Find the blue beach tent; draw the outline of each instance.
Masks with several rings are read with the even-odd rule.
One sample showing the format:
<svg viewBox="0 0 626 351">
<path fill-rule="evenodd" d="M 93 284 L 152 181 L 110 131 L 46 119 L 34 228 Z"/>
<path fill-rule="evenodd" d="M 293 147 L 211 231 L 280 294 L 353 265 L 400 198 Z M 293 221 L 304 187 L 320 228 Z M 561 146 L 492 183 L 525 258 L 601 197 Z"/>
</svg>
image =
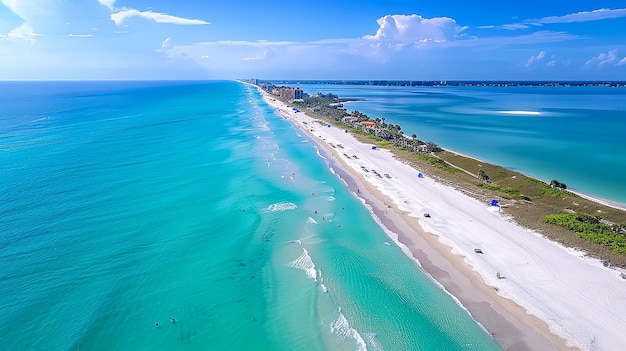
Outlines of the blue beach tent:
<svg viewBox="0 0 626 351">
<path fill-rule="evenodd" d="M 376 146 L 372 146 L 372 150 L 376 150 Z"/>
<path fill-rule="evenodd" d="M 494 199 L 491 201 L 491 206 L 497 206 L 499 205 L 499 201 Z"/>
<path fill-rule="evenodd" d="M 423 174 L 421 172 L 419 173 L 418 174 L 418 178 L 424 178 Z"/>
</svg>

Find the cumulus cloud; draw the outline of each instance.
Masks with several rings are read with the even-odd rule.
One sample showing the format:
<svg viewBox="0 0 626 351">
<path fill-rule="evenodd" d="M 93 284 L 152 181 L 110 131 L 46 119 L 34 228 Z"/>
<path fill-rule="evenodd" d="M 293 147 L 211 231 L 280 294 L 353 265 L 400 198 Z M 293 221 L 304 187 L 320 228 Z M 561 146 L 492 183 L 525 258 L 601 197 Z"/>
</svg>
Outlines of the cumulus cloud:
<svg viewBox="0 0 626 351">
<path fill-rule="evenodd" d="M 166 48 L 170 46 L 171 38 L 167 37 L 169 38 L 166 38 L 166 39 L 162 41 L 161 46 L 162 48 Z"/>
<path fill-rule="evenodd" d="M 617 57 L 616 55 L 617 51 L 616 49 L 612 50 L 611 50 L 607 53 L 600 53 L 599 55 L 592 58 L 585 63 L 585 67 L 596 67 L 601 68 L 608 64 L 612 63 L 616 61 Z M 622 63 L 620 61 L 618 64 Z"/>
<path fill-rule="evenodd" d="M 362 37 L 367 40 L 378 41 L 413 42 L 422 45 L 429 42 L 444 42 L 453 40 L 467 28 L 459 26 L 454 19 L 446 17 L 425 18 L 419 15 L 414 14 L 410 15 L 387 15 L 377 20 L 379 27 L 375 35 L 366 35 Z"/>
<path fill-rule="evenodd" d="M 0 0 L 1 3 L 8 9 L 23 20 L 22 24 L 8 32 L 5 37 L 12 40 L 21 41 L 25 41 L 33 44 L 41 34 L 35 32 L 33 24 L 36 23 L 38 18 L 44 15 L 48 7 L 49 0 L 19 1 L 21 0 Z"/>
<path fill-rule="evenodd" d="M 111 13 L 110 19 L 115 22 L 116 25 L 121 25 L 127 18 L 138 17 L 150 20 L 159 23 L 175 24 L 180 25 L 205 25 L 210 23 L 203 20 L 195 19 L 190 19 L 171 15 L 164 13 L 154 12 L 150 10 L 144 11 L 140 11 L 136 9 L 124 7 L 119 9 L 115 7 L 115 0 L 97 0 L 100 4 L 110 9 Z"/>
<path fill-rule="evenodd" d="M 618 66 L 625 65 L 626 63 L 626 57 L 622 58 L 617 64 Z"/>
<path fill-rule="evenodd" d="M 534 69 L 539 62 L 543 60 L 546 54 L 546 52 L 544 51 L 540 51 L 537 55 L 533 56 L 530 57 L 525 65 L 526 68 L 529 69 Z"/>
<path fill-rule="evenodd" d="M 86 38 L 89 38 L 94 36 L 91 34 L 68 34 L 68 37 Z"/>
</svg>

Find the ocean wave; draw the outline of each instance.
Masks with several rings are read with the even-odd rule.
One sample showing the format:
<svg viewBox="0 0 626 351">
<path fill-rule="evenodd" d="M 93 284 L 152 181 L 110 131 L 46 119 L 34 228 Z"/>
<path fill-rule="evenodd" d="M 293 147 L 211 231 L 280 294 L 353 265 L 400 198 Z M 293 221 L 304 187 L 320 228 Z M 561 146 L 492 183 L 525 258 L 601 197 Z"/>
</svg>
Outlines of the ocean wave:
<svg viewBox="0 0 626 351">
<path fill-rule="evenodd" d="M 289 267 L 304 270 L 309 278 L 314 279 L 317 283 L 318 279 L 318 273 L 312 260 L 307 250 L 303 248 L 303 253 L 296 259 L 289 263 Z"/>
<path fill-rule="evenodd" d="M 266 210 L 272 212 L 277 212 L 282 211 L 293 210 L 297 208 L 297 205 L 293 203 L 289 202 L 281 202 L 279 203 L 273 204 L 269 206 L 268 206 Z"/>
<path fill-rule="evenodd" d="M 356 350 L 361 351 L 367 351 L 367 345 L 365 341 L 361 335 L 357 330 L 352 327 L 346 318 L 339 308 L 339 315 L 337 319 L 331 323 L 330 327 L 331 333 L 335 334 L 341 342 L 347 338 L 351 338 L 355 340 L 357 344 Z"/>
</svg>

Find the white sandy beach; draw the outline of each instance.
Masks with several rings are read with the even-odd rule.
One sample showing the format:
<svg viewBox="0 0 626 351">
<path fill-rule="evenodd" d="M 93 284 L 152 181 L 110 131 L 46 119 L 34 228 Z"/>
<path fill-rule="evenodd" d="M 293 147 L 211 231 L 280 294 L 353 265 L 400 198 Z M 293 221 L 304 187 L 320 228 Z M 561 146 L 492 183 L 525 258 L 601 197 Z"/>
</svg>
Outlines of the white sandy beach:
<svg viewBox="0 0 626 351">
<path fill-rule="evenodd" d="M 371 146 L 358 141 L 344 130 L 319 123 L 302 112 L 296 113 L 290 108 L 263 92 L 266 101 L 281 115 L 294 123 L 330 152 L 335 161 L 365 187 L 359 191 L 361 197 L 374 196 L 371 204 L 378 203 L 381 223 L 398 235 L 399 242 L 409 248 L 424 269 L 461 303 L 490 332 L 501 346 L 510 350 L 569 349 L 620 351 L 626 348 L 626 280 L 621 278 L 619 271 L 604 267 L 601 262 L 548 240 L 539 234 L 515 224 L 502 215 L 497 208 L 471 198 L 449 186 L 438 183 L 425 174 L 423 179 L 418 177 L 419 171 L 395 158 L 390 151 L 382 149 L 373 150 Z M 479 248 L 483 253 L 474 253 Z M 427 212 L 430 218 L 422 216 Z"/>
</svg>

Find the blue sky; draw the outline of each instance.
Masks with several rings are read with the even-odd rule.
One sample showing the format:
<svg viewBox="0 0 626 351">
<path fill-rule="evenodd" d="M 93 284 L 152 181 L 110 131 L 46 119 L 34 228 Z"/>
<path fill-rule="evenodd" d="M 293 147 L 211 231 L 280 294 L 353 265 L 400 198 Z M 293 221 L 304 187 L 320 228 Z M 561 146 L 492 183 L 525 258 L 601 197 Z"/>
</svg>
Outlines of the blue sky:
<svg viewBox="0 0 626 351">
<path fill-rule="evenodd" d="M 226 79 L 256 77 L 263 79 L 374 79 L 455 80 L 626 80 L 626 1 L 530 0 L 519 2 L 485 0 L 481 1 L 439 0 L 332 1 L 178 0 L 0 0 L 0 80 L 33 79 Z"/>
</svg>

